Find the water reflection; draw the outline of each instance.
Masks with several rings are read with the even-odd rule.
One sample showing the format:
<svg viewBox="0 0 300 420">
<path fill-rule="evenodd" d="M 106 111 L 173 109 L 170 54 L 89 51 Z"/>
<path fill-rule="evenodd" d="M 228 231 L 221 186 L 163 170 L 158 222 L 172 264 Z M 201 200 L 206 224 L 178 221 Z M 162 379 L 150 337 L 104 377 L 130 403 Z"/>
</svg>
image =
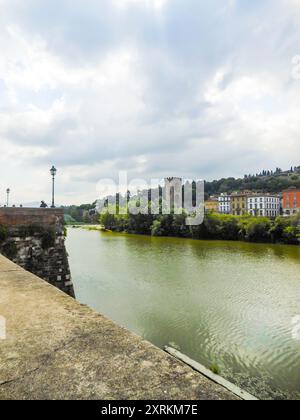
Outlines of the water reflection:
<svg viewBox="0 0 300 420">
<path fill-rule="evenodd" d="M 292 338 L 291 319 L 300 312 L 300 247 L 246 244 L 248 243 L 198 241 L 109 234 L 70 229 L 67 244 L 78 299 L 161 347 L 167 344 L 172 344 L 191 357 L 207 366 L 216 362 L 220 367 L 223 375 L 261 397 L 283 398 L 288 396 L 300 397 L 300 343 Z"/>
</svg>

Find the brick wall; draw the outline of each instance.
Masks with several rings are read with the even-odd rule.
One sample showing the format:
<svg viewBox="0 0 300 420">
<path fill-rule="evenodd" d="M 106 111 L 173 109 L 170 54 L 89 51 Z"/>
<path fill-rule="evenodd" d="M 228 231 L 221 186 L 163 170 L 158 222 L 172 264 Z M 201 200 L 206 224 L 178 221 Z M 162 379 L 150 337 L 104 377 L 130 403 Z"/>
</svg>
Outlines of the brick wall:
<svg viewBox="0 0 300 420">
<path fill-rule="evenodd" d="M 62 209 L 37 209 L 15 208 L 0 208 L 0 226 L 5 228 L 6 233 L 4 238 L 0 243 L 0 252 L 7 257 L 28 271 L 38 276 L 73 297 L 75 296 L 65 244 L 64 227 L 64 213 Z"/>
<path fill-rule="evenodd" d="M 11 227 L 16 226 L 23 226 L 38 225 L 44 227 L 48 227 L 58 225 L 63 226 L 64 214 L 63 209 L 58 209 L 22 208 L 0 208 L 0 225 L 3 225 Z"/>
</svg>

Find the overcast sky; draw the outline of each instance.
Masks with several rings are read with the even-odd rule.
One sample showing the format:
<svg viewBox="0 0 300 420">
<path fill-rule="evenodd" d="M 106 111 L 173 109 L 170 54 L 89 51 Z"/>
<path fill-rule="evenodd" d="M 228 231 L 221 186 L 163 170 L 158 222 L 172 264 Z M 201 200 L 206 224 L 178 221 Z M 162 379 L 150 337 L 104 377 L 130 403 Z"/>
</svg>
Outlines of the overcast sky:
<svg viewBox="0 0 300 420">
<path fill-rule="evenodd" d="M 238 176 L 278 166 L 285 168 L 300 164 L 300 74 L 292 63 L 293 57 L 300 55 L 300 0 L 0 0 L 0 203 L 4 202 L 6 188 L 11 187 L 11 200 L 17 204 L 41 200 L 50 201 L 51 188 L 49 170 L 53 163 L 58 168 L 57 185 L 58 202 L 62 204 L 90 202 L 97 198 L 96 186 L 99 179 L 116 177 L 119 170 L 128 170 L 129 176 L 149 179 L 176 176 L 211 179 L 226 176 Z"/>
</svg>

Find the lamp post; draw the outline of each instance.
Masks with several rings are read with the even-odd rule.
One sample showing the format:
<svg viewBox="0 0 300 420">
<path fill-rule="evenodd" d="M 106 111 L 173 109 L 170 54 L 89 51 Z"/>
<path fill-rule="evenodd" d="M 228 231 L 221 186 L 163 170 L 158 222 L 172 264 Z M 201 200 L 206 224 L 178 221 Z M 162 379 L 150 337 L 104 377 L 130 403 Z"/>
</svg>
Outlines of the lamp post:
<svg viewBox="0 0 300 420">
<path fill-rule="evenodd" d="M 11 191 L 8 187 L 6 191 L 7 197 L 7 207 L 9 207 L 9 195 Z"/>
<path fill-rule="evenodd" d="M 57 170 L 53 165 L 50 171 L 50 172 L 52 176 L 52 204 L 51 208 L 55 208 L 55 197 L 54 199 L 55 193 L 55 178 L 57 171 Z"/>
</svg>

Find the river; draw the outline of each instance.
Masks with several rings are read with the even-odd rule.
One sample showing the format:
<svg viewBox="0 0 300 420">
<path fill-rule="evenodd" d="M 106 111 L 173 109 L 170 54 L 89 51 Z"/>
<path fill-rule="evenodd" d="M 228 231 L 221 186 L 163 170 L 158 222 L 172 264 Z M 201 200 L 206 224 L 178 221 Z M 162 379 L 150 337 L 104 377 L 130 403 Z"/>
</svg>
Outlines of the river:
<svg viewBox="0 0 300 420">
<path fill-rule="evenodd" d="M 169 344 L 206 366 L 217 365 L 222 375 L 260 398 L 282 399 L 295 398 L 300 399 L 300 339 L 292 322 L 300 313 L 300 247 L 216 241 L 198 241 L 170 238 L 156 238 L 91 231 L 68 228 L 67 246 L 76 294 L 78 300 L 160 347 Z"/>
</svg>

